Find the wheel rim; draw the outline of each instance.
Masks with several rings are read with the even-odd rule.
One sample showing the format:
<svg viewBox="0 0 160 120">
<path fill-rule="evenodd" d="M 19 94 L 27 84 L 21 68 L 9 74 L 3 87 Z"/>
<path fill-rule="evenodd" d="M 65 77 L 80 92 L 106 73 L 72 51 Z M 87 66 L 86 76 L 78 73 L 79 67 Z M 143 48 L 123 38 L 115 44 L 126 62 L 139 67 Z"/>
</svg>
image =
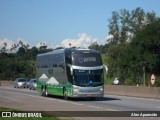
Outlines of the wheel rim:
<svg viewBox="0 0 160 120">
<path fill-rule="evenodd" d="M 47 87 L 45 91 L 45 96 L 47 97 L 48 96 Z"/>
<path fill-rule="evenodd" d="M 68 98 L 66 92 L 66 90 L 64 90 L 64 99 L 67 100 Z"/>
<path fill-rule="evenodd" d="M 41 95 L 44 96 L 44 89 L 41 90 Z"/>
</svg>

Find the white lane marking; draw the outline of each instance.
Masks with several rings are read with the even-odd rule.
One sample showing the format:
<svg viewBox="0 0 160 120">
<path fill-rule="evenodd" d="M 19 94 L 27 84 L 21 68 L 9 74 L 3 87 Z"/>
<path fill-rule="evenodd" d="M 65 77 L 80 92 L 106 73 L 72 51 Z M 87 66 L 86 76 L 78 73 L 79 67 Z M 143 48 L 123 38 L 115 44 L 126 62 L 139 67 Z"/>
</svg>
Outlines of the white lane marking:
<svg viewBox="0 0 160 120">
<path fill-rule="evenodd" d="M 28 95 L 30 94 L 17 93 L 13 92 L 16 94 L 23 95 L 24 96 L 28 96 L 36 98 L 40 98 L 48 100 L 56 101 L 66 103 L 70 103 L 71 104 L 81 106 L 79 105 L 84 106 L 85 106 L 97 109 L 105 110 L 110 111 L 116 111 L 118 110 L 104 108 L 102 107 L 93 106 L 79 103 L 77 103 L 70 101 L 61 100 L 52 98 L 53 99 L 49 98 L 40 96 Z"/>
<path fill-rule="evenodd" d="M 75 103 L 71 103 L 73 104 L 81 106 L 85 104 Z"/>
<path fill-rule="evenodd" d="M 104 108 L 93 106 L 88 105 L 90 106 L 89 107 L 100 109 L 102 109 Z"/>
<path fill-rule="evenodd" d="M 90 107 L 103 110 L 110 111 L 117 111 L 119 110 L 110 109 L 106 108 L 108 109 L 104 108 L 95 106 L 87 106 Z"/>
</svg>

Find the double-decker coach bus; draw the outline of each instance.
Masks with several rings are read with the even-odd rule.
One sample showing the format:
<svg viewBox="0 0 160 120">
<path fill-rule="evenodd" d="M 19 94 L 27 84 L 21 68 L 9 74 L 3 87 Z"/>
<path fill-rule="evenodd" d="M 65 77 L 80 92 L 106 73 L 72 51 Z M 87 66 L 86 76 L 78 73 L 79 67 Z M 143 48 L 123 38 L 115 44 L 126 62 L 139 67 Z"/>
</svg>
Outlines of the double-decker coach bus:
<svg viewBox="0 0 160 120">
<path fill-rule="evenodd" d="M 49 94 L 53 95 L 64 96 L 64 99 L 67 99 L 69 97 L 89 97 L 93 99 L 97 97 L 103 97 L 104 91 L 103 66 L 101 56 L 99 52 L 95 50 L 89 49 L 79 49 L 68 48 L 64 49 L 60 49 L 54 50 L 50 52 L 42 54 L 38 54 L 36 60 L 37 68 L 36 72 L 37 76 L 37 88 L 38 92 L 40 92 L 42 96 L 46 96 Z"/>
</svg>

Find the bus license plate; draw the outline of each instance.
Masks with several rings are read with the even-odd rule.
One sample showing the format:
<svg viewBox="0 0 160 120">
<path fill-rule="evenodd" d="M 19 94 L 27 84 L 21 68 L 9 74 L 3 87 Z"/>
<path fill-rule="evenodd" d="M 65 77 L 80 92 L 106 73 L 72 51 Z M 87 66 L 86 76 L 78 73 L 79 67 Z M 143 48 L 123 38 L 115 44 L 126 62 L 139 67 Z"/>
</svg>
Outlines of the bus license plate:
<svg viewBox="0 0 160 120">
<path fill-rule="evenodd" d="M 89 97 L 93 95 L 91 94 L 87 94 L 88 97 L 89 95 Z"/>
</svg>

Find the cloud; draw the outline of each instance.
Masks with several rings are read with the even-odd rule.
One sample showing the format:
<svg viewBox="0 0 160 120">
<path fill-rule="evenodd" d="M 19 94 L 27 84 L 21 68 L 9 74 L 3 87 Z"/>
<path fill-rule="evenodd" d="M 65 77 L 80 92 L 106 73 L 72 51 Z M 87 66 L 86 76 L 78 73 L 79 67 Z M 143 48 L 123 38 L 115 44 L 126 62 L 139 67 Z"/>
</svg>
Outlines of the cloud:
<svg viewBox="0 0 160 120">
<path fill-rule="evenodd" d="M 57 47 L 66 47 L 64 48 L 73 47 L 88 48 L 88 45 L 89 47 L 92 43 L 97 42 L 99 44 L 105 44 L 106 42 L 105 38 L 104 40 L 101 40 L 97 38 L 91 37 L 93 36 L 88 35 L 85 33 L 81 33 L 77 35 L 79 36 L 78 37 L 73 39 L 74 38 L 69 38 L 65 39 L 59 44 L 52 44 L 54 48 Z"/>
<path fill-rule="evenodd" d="M 47 42 L 45 41 L 41 42 L 38 42 L 36 45 L 37 48 L 40 48 L 42 46 L 46 46 L 47 44 Z"/>
<path fill-rule="evenodd" d="M 0 48 L 4 47 L 4 43 L 6 43 L 7 44 L 6 49 L 8 49 L 12 48 L 12 46 L 14 43 L 15 42 L 9 39 L 5 38 L 4 39 L 0 39 Z"/>
<path fill-rule="evenodd" d="M 22 38 L 18 38 L 16 41 L 8 39 L 9 38 L 3 38 L 5 39 L 0 39 L 0 50 L 3 46 L 4 48 L 4 43 L 6 43 L 7 44 L 6 49 L 9 50 L 11 49 L 14 44 L 18 44 L 20 40 L 21 41 L 22 41 L 25 46 L 26 44 L 27 46 L 28 42 Z M 18 51 L 16 50 L 18 49 L 12 51 L 13 52 Z M 11 51 L 7 51 L 10 52 L 11 52 Z"/>
<path fill-rule="evenodd" d="M 64 47 L 70 47 L 69 44 L 71 44 L 71 46 L 75 47 L 73 46 L 78 47 L 85 48 L 89 46 L 91 44 L 92 40 L 91 36 L 89 36 L 85 33 L 80 33 L 82 34 L 78 34 L 78 38 L 76 39 L 66 39 L 61 42 L 61 46 Z"/>
<path fill-rule="evenodd" d="M 28 48 L 33 48 L 31 47 L 36 46 L 38 49 L 41 46 L 47 45 L 47 48 L 52 48 L 54 49 L 58 47 L 63 47 L 67 48 L 72 47 L 89 48 L 87 47 L 89 46 L 93 43 L 96 42 L 100 45 L 102 45 L 106 44 L 106 40 L 107 38 L 102 39 L 96 38 L 92 36 L 85 33 L 79 33 L 77 36 L 77 38 L 67 38 L 63 40 L 60 42 L 49 42 L 45 41 L 39 42 L 35 45 L 28 43 L 29 42 L 22 38 L 19 38 L 15 40 L 11 40 L 6 38 L 2 39 L 0 39 L 0 50 L 3 46 L 4 48 L 4 42 L 7 43 L 7 48 L 9 51 L 12 47 L 12 45 L 20 43 L 18 42 L 21 41 L 26 45 L 28 44 L 31 46 Z M 11 51 L 13 52 L 17 51 L 18 47 L 15 51 Z M 70 45 L 71 43 L 71 47 Z"/>
<path fill-rule="evenodd" d="M 107 36 L 107 39 L 113 39 L 114 36 L 110 34 Z"/>
<path fill-rule="evenodd" d="M 30 45 L 26 40 L 22 38 L 18 38 L 16 43 L 19 43 L 19 41 L 23 42 L 24 46 L 25 45 L 29 44 Z"/>
<path fill-rule="evenodd" d="M 109 34 L 106 38 L 108 43 L 112 42 L 112 41 L 114 37 L 113 35 Z"/>
</svg>

